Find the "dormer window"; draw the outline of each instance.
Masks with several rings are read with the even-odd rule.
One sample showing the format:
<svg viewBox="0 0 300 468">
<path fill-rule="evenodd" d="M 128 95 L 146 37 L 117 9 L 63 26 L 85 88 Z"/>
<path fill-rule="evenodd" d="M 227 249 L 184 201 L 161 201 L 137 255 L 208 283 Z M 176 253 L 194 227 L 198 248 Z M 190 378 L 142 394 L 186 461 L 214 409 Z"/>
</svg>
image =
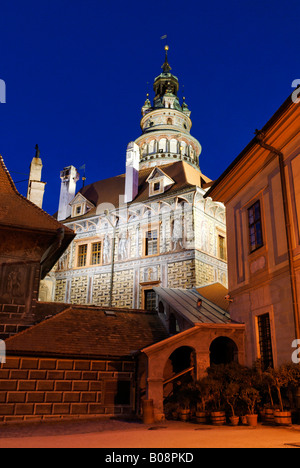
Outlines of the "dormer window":
<svg viewBox="0 0 300 468">
<path fill-rule="evenodd" d="M 72 215 L 71 213 L 72 218 L 74 218 L 85 215 L 89 210 L 95 206 L 89 201 L 80 193 L 78 193 L 75 197 L 70 204 L 72 209 Z"/>
<path fill-rule="evenodd" d="M 152 196 L 164 193 L 164 181 L 162 177 L 160 180 L 154 180 L 149 182 L 149 196 Z"/>
<path fill-rule="evenodd" d="M 80 216 L 86 213 L 86 207 L 85 209 L 86 204 L 84 203 L 80 204 L 80 205 L 78 204 L 73 206 L 72 213 L 72 217 L 75 217 Z"/>
<path fill-rule="evenodd" d="M 155 168 L 150 175 L 147 180 L 147 181 L 149 185 L 149 195 L 150 197 L 164 193 L 168 188 L 172 186 L 175 182 L 160 169 L 159 168 Z"/>
</svg>

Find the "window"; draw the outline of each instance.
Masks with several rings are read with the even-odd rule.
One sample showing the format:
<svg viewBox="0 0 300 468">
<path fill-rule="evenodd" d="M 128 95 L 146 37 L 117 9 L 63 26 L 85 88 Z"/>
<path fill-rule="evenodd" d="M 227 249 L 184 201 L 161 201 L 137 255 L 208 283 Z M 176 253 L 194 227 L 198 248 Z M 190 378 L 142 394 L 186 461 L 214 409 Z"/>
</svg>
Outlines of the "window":
<svg viewBox="0 0 300 468">
<path fill-rule="evenodd" d="M 149 186 L 149 196 L 157 195 L 160 194 L 164 193 L 164 182 L 161 178 L 160 180 L 152 181 L 150 181 Z"/>
<path fill-rule="evenodd" d="M 156 294 L 154 290 L 145 290 L 144 293 L 145 296 L 143 297 L 145 298 L 144 303 L 145 304 L 144 306 L 145 310 L 151 311 L 156 309 Z"/>
<path fill-rule="evenodd" d="M 86 266 L 87 260 L 87 244 L 83 244 L 85 245 L 80 245 L 78 248 L 78 261 L 77 265 L 78 267 L 82 267 Z"/>
<path fill-rule="evenodd" d="M 97 242 L 92 244 L 91 259 L 91 264 L 93 265 L 97 265 L 101 264 L 102 245 L 101 242 Z"/>
<path fill-rule="evenodd" d="M 273 366 L 273 361 L 272 342 L 271 337 L 270 318 L 268 313 L 257 317 L 258 329 L 259 338 L 260 356 L 262 364 L 263 370 L 269 369 L 268 368 Z"/>
<path fill-rule="evenodd" d="M 158 254 L 158 230 L 152 230 L 154 231 L 149 231 L 146 233 L 146 237 L 145 242 L 146 242 L 145 249 L 145 256 L 149 256 Z"/>
<path fill-rule="evenodd" d="M 223 260 L 226 260 L 226 244 L 225 237 L 221 235 L 218 235 L 219 254 L 219 258 Z"/>
<path fill-rule="evenodd" d="M 85 214 L 86 210 L 86 206 L 83 202 L 82 204 L 76 204 L 72 206 L 72 217 L 77 217 L 82 215 Z"/>
<path fill-rule="evenodd" d="M 160 191 L 160 182 L 156 182 L 155 181 L 154 186 L 153 188 L 155 192 Z"/>
<path fill-rule="evenodd" d="M 252 252 L 259 248 L 263 246 L 262 228 L 261 215 L 260 201 L 258 201 L 248 209 L 249 232 L 250 247 L 250 251 Z"/>
</svg>

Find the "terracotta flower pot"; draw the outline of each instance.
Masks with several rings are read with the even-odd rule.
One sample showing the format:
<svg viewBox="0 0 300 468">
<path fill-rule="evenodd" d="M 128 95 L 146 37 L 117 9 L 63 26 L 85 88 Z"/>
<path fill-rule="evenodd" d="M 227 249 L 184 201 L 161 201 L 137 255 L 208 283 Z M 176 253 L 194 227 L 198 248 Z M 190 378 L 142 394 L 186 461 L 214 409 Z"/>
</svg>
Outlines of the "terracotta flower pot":
<svg viewBox="0 0 300 468">
<path fill-rule="evenodd" d="M 249 414 L 251 415 L 247 415 L 247 422 L 248 426 L 255 427 L 257 426 L 258 420 L 258 415 L 256 414 Z"/>
<path fill-rule="evenodd" d="M 239 418 L 240 420 L 239 416 L 232 416 L 230 417 L 229 418 L 230 424 L 233 426 L 238 426 L 239 422 Z"/>
<path fill-rule="evenodd" d="M 247 416 L 245 415 L 243 416 L 241 416 L 241 421 L 243 425 L 247 425 L 248 424 L 247 420 Z"/>
</svg>

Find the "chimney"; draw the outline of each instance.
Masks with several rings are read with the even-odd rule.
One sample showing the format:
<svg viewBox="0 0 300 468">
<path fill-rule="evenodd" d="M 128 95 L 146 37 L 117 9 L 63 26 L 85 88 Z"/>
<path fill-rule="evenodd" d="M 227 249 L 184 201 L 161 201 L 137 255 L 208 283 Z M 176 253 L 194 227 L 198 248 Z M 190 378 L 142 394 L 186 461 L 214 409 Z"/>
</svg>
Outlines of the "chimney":
<svg viewBox="0 0 300 468">
<path fill-rule="evenodd" d="M 40 158 L 40 151 L 38 145 L 36 145 L 36 154 L 31 163 L 30 167 L 29 184 L 28 182 L 27 199 L 29 200 L 40 208 L 42 208 L 45 188 L 46 183 L 41 182 L 42 172 L 43 164 L 42 166 L 42 161 Z"/>
<path fill-rule="evenodd" d="M 61 182 L 61 187 L 59 204 L 58 217 L 57 216 L 58 221 L 62 221 L 66 219 L 71 216 L 71 208 L 70 203 L 75 196 L 76 192 L 76 184 L 79 179 L 79 175 L 76 168 L 73 166 L 68 166 L 63 169 L 60 174 Z"/>
<path fill-rule="evenodd" d="M 138 145 L 134 142 L 130 142 L 127 147 L 126 160 L 126 169 L 125 192 L 125 203 L 128 203 L 134 200 L 138 193 L 139 181 L 139 166 L 140 154 Z"/>
</svg>

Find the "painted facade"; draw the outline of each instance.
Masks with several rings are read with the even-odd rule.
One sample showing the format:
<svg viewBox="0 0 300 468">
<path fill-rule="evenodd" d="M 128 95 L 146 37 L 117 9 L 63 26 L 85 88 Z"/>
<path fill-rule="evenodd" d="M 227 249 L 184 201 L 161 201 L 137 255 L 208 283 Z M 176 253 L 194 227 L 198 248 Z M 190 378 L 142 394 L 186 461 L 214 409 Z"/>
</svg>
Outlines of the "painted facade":
<svg viewBox="0 0 300 468">
<path fill-rule="evenodd" d="M 190 133 L 191 125 L 190 112 L 185 101 L 181 105 L 177 95 L 179 86 L 177 78 L 171 74 L 166 50 L 166 57 L 162 73 L 154 81 L 155 95 L 152 106 L 148 97 L 142 109 L 141 136 L 134 142 L 129 143 L 126 156 L 126 174 L 88 185 L 76 193 L 77 171 L 72 165 L 61 172 L 62 185 L 58 219 L 76 232 L 76 239 L 41 286 L 40 299 L 78 304 L 149 309 L 156 308 L 154 286 L 190 288 L 218 282 L 227 287 L 227 264 L 225 210 L 222 203 L 203 198 L 211 182 L 201 171 L 199 165 L 201 145 Z"/>
</svg>

